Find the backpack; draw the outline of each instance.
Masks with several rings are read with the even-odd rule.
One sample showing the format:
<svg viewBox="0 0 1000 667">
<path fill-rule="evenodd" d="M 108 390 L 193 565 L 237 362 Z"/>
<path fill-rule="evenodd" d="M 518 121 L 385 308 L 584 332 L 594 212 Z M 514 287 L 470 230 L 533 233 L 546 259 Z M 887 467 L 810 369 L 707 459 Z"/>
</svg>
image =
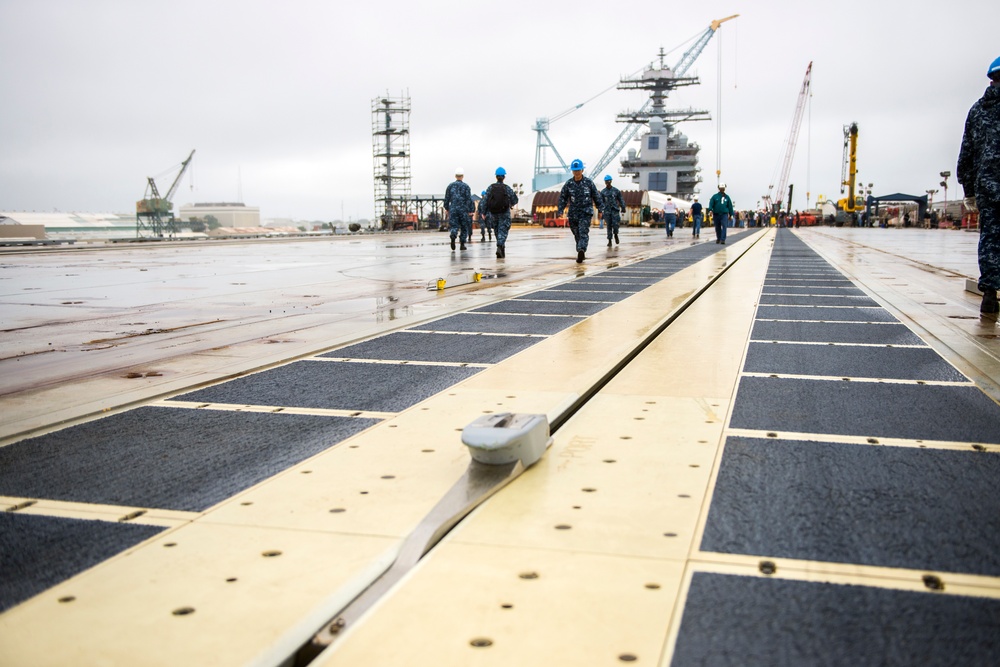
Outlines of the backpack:
<svg viewBox="0 0 1000 667">
<path fill-rule="evenodd" d="M 490 187 L 487 197 L 487 209 L 490 213 L 497 214 L 506 212 L 509 208 L 508 200 L 504 184 L 500 183 L 493 183 Z"/>
</svg>

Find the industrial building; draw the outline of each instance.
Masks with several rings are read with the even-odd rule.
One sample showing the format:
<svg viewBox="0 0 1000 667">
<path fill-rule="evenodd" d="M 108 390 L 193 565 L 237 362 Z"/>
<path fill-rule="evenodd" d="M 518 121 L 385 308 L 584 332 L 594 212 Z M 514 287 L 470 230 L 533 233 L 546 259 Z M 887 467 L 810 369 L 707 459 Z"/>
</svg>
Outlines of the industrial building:
<svg viewBox="0 0 1000 667">
<path fill-rule="evenodd" d="M 208 216 L 213 216 L 222 227 L 260 227 L 260 207 L 247 206 L 243 203 L 222 203 L 199 203 L 182 205 L 179 209 L 179 217 L 181 221 L 190 221 L 195 218 L 205 221 Z"/>
</svg>

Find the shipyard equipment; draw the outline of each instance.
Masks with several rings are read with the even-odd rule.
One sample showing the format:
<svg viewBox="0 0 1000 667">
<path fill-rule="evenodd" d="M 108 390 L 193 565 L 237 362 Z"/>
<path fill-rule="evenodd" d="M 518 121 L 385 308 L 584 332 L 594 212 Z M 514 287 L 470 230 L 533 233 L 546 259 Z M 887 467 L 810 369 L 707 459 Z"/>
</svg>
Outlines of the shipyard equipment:
<svg viewBox="0 0 1000 667">
<path fill-rule="evenodd" d="M 842 223 L 848 214 L 852 215 L 864 208 L 864 201 L 862 197 L 856 195 L 856 176 L 857 172 L 856 163 L 858 136 L 858 124 L 854 122 L 849 125 L 844 126 L 844 147 L 842 163 L 842 172 L 841 195 L 847 190 L 847 196 L 837 201 L 837 221 Z"/>
<path fill-rule="evenodd" d="M 803 114 L 810 93 L 812 61 L 807 67 L 797 102 L 796 107 L 787 141 L 785 154 L 777 186 L 772 182 L 764 198 L 771 213 L 778 213 L 784 204 L 787 212 L 791 210 L 791 188 L 788 182 L 793 158 L 797 143 L 797 139 Z M 788 188 L 787 199 L 784 199 L 786 187 Z"/>
<path fill-rule="evenodd" d="M 626 121 L 628 124 L 600 158 L 592 167 L 588 176 L 592 179 L 605 169 L 611 162 L 634 137 L 643 123 L 655 101 L 652 96 L 634 116 L 634 120 Z M 676 79 L 682 78 L 698 58 L 716 31 L 720 28 L 722 23 L 738 17 L 740 15 L 732 15 L 712 22 L 705 32 L 700 35 L 694 45 L 684 53 L 681 59 L 671 71 Z"/>
<path fill-rule="evenodd" d="M 548 133 L 551 123 L 570 114 L 583 106 L 586 102 L 576 105 L 552 117 L 537 118 L 533 129 L 536 133 L 536 152 L 532 190 L 537 191 L 560 182 L 570 176 L 570 170 L 554 145 Z M 592 166 L 588 175 L 592 179 L 599 175 L 635 136 L 639 129 L 648 119 L 653 102 L 652 98 L 637 112 L 627 115 L 626 126 L 600 159 Z M 739 16 L 735 15 L 713 21 L 704 33 L 700 34 L 693 45 L 683 55 L 681 59 L 671 71 L 674 77 L 680 79 L 694 63 L 721 24 Z M 546 160 L 546 150 L 551 150 L 559 165 L 549 165 Z"/>
<path fill-rule="evenodd" d="M 136 202 L 136 232 L 138 238 L 148 235 L 155 238 L 162 238 L 165 232 L 171 236 L 175 233 L 175 222 L 173 212 L 172 198 L 195 153 L 194 148 L 186 160 L 182 161 L 180 170 L 166 194 L 161 196 L 157 187 L 154 177 L 147 177 L 147 187 L 142 200 Z"/>
</svg>

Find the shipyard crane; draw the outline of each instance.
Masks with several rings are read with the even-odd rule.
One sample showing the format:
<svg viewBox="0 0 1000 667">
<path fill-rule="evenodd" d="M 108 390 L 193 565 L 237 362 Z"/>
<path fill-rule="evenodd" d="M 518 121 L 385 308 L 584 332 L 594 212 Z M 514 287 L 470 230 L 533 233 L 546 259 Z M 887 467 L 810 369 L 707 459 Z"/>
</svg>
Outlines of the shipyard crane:
<svg viewBox="0 0 1000 667">
<path fill-rule="evenodd" d="M 147 177 L 147 184 L 146 191 L 142 200 L 136 202 L 136 229 L 137 237 L 141 237 L 144 231 L 148 231 L 153 237 L 163 238 L 165 228 L 169 235 L 174 234 L 174 222 L 172 198 L 175 193 L 184 174 L 195 153 L 194 148 L 187 158 L 181 164 L 181 168 L 165 196 L 161 196 L 153 177 Z"/>
<path fill-rule="evenodd" d="M 789 190 L 787 200 L 785 200 L 785 190 L 788 185 L 791 167 L 803 114 L 809 95 L 811 83 L 811 75 L 812 61 L 807 67 L 804 79 L 801 87 L 786 146 L 784 159 L 777 186 L 772 182 L 769 186 L 768 192 L 764 198 L 771 213 L 778 213 L 784 201 L 789 211 L 791 206 L 791 191 Z"/>
<path fill-rule="evenodd" d="M 728 17 L 712 21 L 709 27 L 698 38 L 691 48 L 683 54 L 682 58 L 672 70 L 674 77 L 682 77 L 698 58 L 712 37 L 724 22 L 737 18 L 740 15 L 733 15 Z M 605 169 L 633 138 L 638 131 L 641 123 L 629 122 L 619 135 L 596 163 L 592 167 L 588 176 L 592 179 Z M 652 104 L 651 98 L 640 109 L 635 117 L 640 117 L 647 112 Z"/>
<path fill-rule="evenodd" d="M 857 171 L 856 164 L 858 137 L 858 122 L 854 122 L 844 126 L 844 149 L 842 163 L 842 171 L 841 194 L 843 194 L 846 185 L 848 196 L 837 201 L 838 222 L 842 222 L 842 213 L 853 214 L 865 206 L 863 197 L 856 196 L 856 177 Z"/>
</svg>

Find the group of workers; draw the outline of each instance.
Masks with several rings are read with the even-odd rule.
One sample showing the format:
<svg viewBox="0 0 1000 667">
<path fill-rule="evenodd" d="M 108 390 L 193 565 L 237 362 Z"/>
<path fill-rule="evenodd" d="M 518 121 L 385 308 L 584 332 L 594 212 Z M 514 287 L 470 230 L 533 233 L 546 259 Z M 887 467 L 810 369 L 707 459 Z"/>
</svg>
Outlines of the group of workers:
<svg viewBox="0 0 1000 667">
<path fill-rule="evenodd" d="M 448 213 L 451 250 L 456 250 L 456 239 L 461 250 L 467 250 L 466 242 L 471 242 L 474 215 L 479 217 L 483 241 L 496 235 L 496 256 L 503 259 L 506 255 L 505 247 L 511 224 L 511 211 L 518 202 L 518 197 L 512 188 L 504 183 L 506 172 L 502 166 L 495 171 L 496 182 L 482 192 L 477 206 L 469 186 L 464 181 L 464 171 L 460 166 L 455 173 L 456 180 L 445 189 L 444 208 Z M 584 166 L 582 160 L 574 159 L 569 166 L 573 176 L 562 187 L 558 201 L 558 217 L 566 210 L 568 223 L 574 237 L 578 264 L 585 260 L 589 242 L 589 233 L 595 207 L 607 230 L 607 245 L 618 244 L 621 215 L 626 212 L 624 197 L 619 189 L 613 186 L 610 174 L 604 177 L 604 189 L 599 191 L 592 180 L 583 175 Z M 728 220 L 734 213 L 732 201 L 725 193 L 726 184 L 720 183 L 718 193 L 710 199 L 709 210 L 713 212 L 718 243 L 725 243 Z M 672 237 L 677 220 L 677 207 L 669 196 L 664 209 L 668 238 Z M 702 206 L 696 199 L 691 208 L 695 223 L 693 237 L 699 238 L 702 219 Z"/>
</svg>

